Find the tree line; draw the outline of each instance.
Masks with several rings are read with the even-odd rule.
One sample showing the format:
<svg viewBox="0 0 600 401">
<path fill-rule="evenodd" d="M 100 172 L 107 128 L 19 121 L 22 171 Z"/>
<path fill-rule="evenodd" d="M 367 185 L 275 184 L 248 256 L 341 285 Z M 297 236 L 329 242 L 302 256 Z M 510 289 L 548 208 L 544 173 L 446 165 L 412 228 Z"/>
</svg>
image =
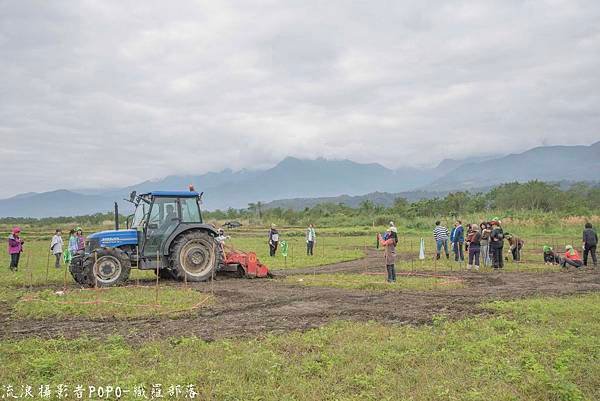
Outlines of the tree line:
<svg viewBox="0 0 600 401">
<path fill-rule="evenodd" d="M 561 189 L 560 185 L 538 181 L 532 181 L 525 183 L 508 183 L 495 187 L 488 192 L 472 193 L 468 191 L 451 192 L 447 196 L 410 202 L 406 199 L 399 197 L 389 206 L 380 205 L 368 200 L 363 201 L 358 207 L 351 207 L 344 204 L 324 203 L 298 210 L 279 208 L 266 208 L 264 204 L 259 202 L 249 204 L 247 208 L 207 211 L 203 213 L 206 221 L 240 220 L 249 221 L 254 224 L 266 224 L 272 222 L 291 225 L 314 223 L 322 225 L 356 225 L 385 224 L 395 216 L 404 218 L 462 216 L 475 213 L 509 215 L 516 212 L 553 213 L 563 215 L 584 216 L 600 214 L 600 186 L 583 183 L 577 183 Z M 0 224 L 9 225 L 63 226 L 75 223 L 85 226 L 97 226 L 114 220 L 113 213 L 98 213 L 90 215 L 70 217 L 34 218 L 0 218 Z M 121 227 L 125 227 L 126 216 L 120 216 Z"/>
<path fill-rule="evenodd" d="M 517 182 L 500 185 L 487 192 L 472 193 L 468 191 L 451 192 L 447 196 L 410 202 L 404 198 L 396 198 L 392 205 L 388 207 L 366 200 L 355 208 L 342 204 L 325 203 L 299 210 L 276 208 L 266 208 L 259 202 L 249 204 L 248 208 L 240 209 L 217 210 L 205 213 L 206 219 L 219 220 L 247 220 L 257 223 L 276 221 L 292 225 L 310 222 L 326 224 L 384 224 L 391 215 L 405 218 L 428 217 L 458 216 L 476 213 L 496 213 L 505 215 L 517 212 L 555 213 L 563 215 L 585 216 L 600 213 L 600 186 L 583 183 L 572 184 L 566 189 L 561 189 L 560 185 L 535 180 L 524 183 Z"/>
</svg>

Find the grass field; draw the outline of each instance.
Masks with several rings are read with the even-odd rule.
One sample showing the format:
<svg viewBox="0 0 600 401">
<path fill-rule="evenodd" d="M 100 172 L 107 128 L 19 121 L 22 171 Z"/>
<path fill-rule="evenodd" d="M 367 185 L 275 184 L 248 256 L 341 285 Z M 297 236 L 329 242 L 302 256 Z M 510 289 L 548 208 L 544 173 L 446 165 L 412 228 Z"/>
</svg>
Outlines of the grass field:
<svg viewBox="0 0 600 401">
<path fill-rule="evenodd" d="M 182 400 L 191 383 L 202 400 L 537 400 L 596 400 L 600 398 L 600 294 L 559 298 L 545 298 L 493 303 L 486 306 L 497 313 L 492 317 L 447 321 L 441 316 L 428 326 L 386 326 L 374 323 L 358 323 L 340 322 L 303 333 L 292 333 L 260 339 L 207 342 L 194 338 L 174 338 L 131 345 L 118 336 L 102 341 L 83 338 L 73 340 L 59 339 L 45 341 L 34 338 L 0 342 L 0 383 L 19 389 L 21 385 L 50 385 L 53 391 L 57 385 L 66 385 L 71 394 L 77 385 L 88 386 L 117 386 L 130 391 L 137 386 L 144 388 L 149 396 L 152 386 L 160 384 L 165 394 L 179 386 Z M 123 399 L 137 399 L 130 393 Z"/>
<path fill-rule="evenodd" d="M 19 291 L 18 301 L 14 305 L 14 318 L 21 319 L 39 319 L 56 318 L 60 319 L 75 318 L 86 318 L 95 319 L 112 318 L 117 319 L 140 318 L 163 315 L 175 318 L 188 314 L 198 308 L 210 305 L 214 299 L 208 294 L 203 294 L 193 290 L 170 287 L 156 289 L 152 287 L 119 287 L 115 288 L 61 291 L 45 290 L 34 292 Z"/>
</svg>

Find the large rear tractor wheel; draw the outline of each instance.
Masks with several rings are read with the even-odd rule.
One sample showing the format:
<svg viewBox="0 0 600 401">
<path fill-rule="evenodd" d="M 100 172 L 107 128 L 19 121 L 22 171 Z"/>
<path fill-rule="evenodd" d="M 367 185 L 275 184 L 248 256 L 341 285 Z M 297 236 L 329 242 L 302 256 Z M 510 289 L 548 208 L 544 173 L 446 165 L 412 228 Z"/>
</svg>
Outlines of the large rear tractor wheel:
<svg viewBox="0 0 600 401">
<path fill-rule="evenodd" d="M 171 269 L 176 278 L 181 281 L 186 280 L 192 282 L 198 282 L 210 280 L 215 272 L 219 261 L 218 256 L 218 245 L 215 239 L 210 234 L 200 231 L 192 231 L 182 235 L 176 239 L 171 251 L 170 262 Z"/>
<path fill-rule="evenodd" d="M 83 263 L 83 276 L 84 284 L 91 287 L 108 287 L 122 285 L 128 280 L 130 274 L 131 266 L 129 258 L 126 253 L 119 249 L 115 248 L 103 248 L 95 251 L 86 257 Z"/>
</svg>

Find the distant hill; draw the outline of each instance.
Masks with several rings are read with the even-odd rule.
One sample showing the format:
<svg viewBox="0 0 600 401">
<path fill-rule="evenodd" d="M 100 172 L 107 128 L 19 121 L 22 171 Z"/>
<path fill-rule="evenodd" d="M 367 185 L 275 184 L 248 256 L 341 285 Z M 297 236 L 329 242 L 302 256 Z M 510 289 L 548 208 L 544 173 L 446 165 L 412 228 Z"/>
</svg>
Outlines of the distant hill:
<svg viewBox="0 0 600 401">
<path fill-rule="evenodd" d="M 113 210 L 113 202 L 112 197 L 108 197 L 97 195 L 87 195 L 65 190 L 59 190 L 43 193 L 33 193 L 23 194 L 7 199 L 0 200 L 0 217 L 31 217 L 35 218 L 84 215 L 100 212 L 105 212 Z"/>
<path fill-rule="evenodd" d="M 182 190 L 192 182 L 198 190 L 204 192 L 204 207 L 210 210 L 247 207 L 248 203 L 258 201 L 295 208 L 308 206 L 324 201 L 341 202 L 353 205 L 376 196 L 384 204 L 392 202 L 395 197 L 402 196 L 412 200 L 434 196 L 444 196 L 448 191 L 488 187 L 506 182 L 536 179 L 547 181 L 597 181 L 600 168 L 600 141 L 590 146 L 558 146 L 540 147 L 518 154 L 501 157 L 473 158 L 466 160 L 444 160 L 435 168 L 404 168 L 393 170 L 374 163 L 368 164 L 358 163 L 348 160 L 328 160 L 324 159 L 306 160 L 288 157 L 270 169 L 212 172 L 200 175 L 175 175 L 156 180 L 145 181 L 125 188 L 70 190 L 21 194 L 11 198 L 0 200 L 0 217 L 45 217 L 82 215 L 112 210 L 112 201 L 119 201 L 122 212 L 127 212 L 129 205 L 122 201 L 132 189 L 140 193 L 152 190 Z"/>
<path fill-rule="evenodd" d="M 484 185 L 495 185 L 507 182 L 524 182 L 534 179 L 550 182 L 567 181 L 594 181 L 600 179 L 600 141 L 590 146 L 550 146 L 538 147 L 519 154 L 513 154 L 488 161 L 464 163 L 431 183 L 426 188 L 435 188 L 439 190 L 451 190 L 475 188 Z"/>
</svg>

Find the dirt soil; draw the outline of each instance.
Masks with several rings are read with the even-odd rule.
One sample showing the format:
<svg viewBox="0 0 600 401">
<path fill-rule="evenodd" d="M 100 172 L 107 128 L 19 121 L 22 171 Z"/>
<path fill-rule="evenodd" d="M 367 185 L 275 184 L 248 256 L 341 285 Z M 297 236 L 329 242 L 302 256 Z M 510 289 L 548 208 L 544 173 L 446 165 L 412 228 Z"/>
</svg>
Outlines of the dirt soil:
<svg viewBox="0 0 600 401">
<path fill-rule="evenodd" d="M 374 292 L 301 286 L 282 282 L 281 276 L 312 273 L 353 272 L 364 272 L 366 266 L 370 272 L 383 271 L 381 254 L 371 250 L 365 259 L 319 267 L 297 270 L 275 271 L 276 278 L 252 280 L 222 277 L 211 283 L 194 284 L 194 289 L 203 293 L 215 292 L 216 301 L 213 305 L 196 311 L 186 317 L 175 319 L 165 317 L 159 318 L 124 320 L 109 319 L 99 320 L 72 319 L 66 320 L 18 320 L 5 310 L 0 316 L 0 339 L 31 337 L 53 338 L 58 337 L 74 338 L 83 335 L 93 338 L 101 338 L 118 333 L 134 343 L 173 336 L 195 336 L 208 340 L 239 337 L 259 337 L 267 334 L 315 328 L 336 320 L 376 321 L 388 324 L 428 324 L 435 315 L 443 314 L 452 319 L 494 313 L 479 306 L 484 301 L 522 298 L 537 295 L 562 295 L 600 291 L 600 270 L 586 270 L 563 272 L 531 273 L 502 271 L 477 273 L 462 271 L 440 273 L 462 279 L 466 286 L 457 289 L 437 291 L 403 291 Z M 169 281 L 168 285 L 184 285 Z"/>
</svg>

